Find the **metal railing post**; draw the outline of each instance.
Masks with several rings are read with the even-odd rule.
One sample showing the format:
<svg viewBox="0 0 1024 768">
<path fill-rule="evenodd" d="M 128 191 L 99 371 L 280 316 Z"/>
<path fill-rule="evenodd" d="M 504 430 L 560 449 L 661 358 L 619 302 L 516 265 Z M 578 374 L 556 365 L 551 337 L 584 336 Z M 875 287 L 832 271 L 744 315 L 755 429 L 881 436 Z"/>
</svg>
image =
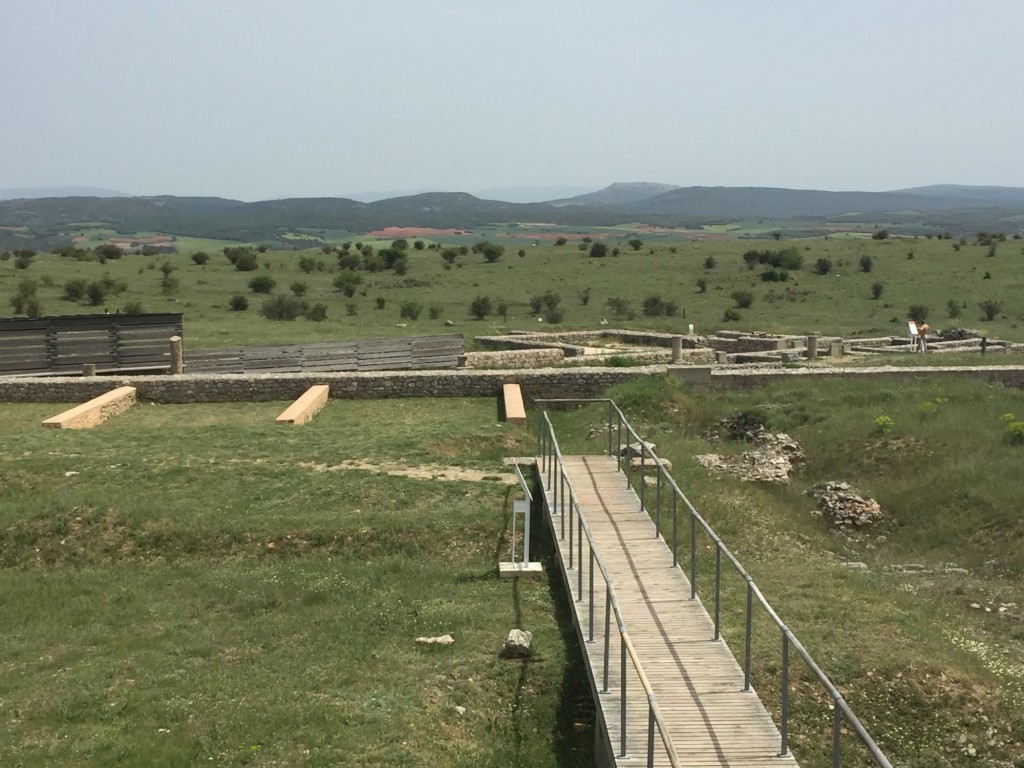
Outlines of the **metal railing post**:
<svg viewBox="0 0 1024 768">
<path fill-rule="evenodd" d="M 565 489 L 564 491 L 565 477 L 563 472 L 561 475 L 561 480 L 562 490 L 560 496 L 561 503 L 559 507 L 560 521 L 560 540 L 565 538 Z M 570 507 L 572 503 L 572 495 L 570 492 Z"/>
<path fill-rule="evenodd" d="M 753 591 L 752 580 L 748 579 L 747 584 L 746 615 L 745 644 L 744 679 L 744 692 L 750 692 L 751 660 L 752 622 L 752 603 Z"/>
<path fill-rule="evenodd" d="M 620 725 L 621 729 L 620 740 L 620 757 L 627 757 L 627 699 L 626 666 L 627 652 L 625 640 L 620 630 L 621 663 L 621 671 L 620 694 L 621 698 L 620 711 Z"/>
<path fill-rule="evenodd" d="M 578 551 L 577 554 L 577 571 L 578 583 L 577 602 L 582 601 L 583 595 L 583 562 L 582 553 L 584 533 L 583 530 L 582 515 L 578 513 L 577 518 L 578 529 L 577 542 Z"/>
<path fill-rule="evenodd" d="M 607 427 L 608 437 L 607 435 L 608 443 L 608 455 L 612 456 L 612 423 L 611 425 L 612 419 L 613 403 L 610 399 L 608 402 L 608 412 Z"/>
<path fill-rule="evenodd" d="M 677 547 L 677 506 L 678 497 L 673 488 L 672 500 L 673 498 L 672 507 L 672 567 L 674 568 L 678 566 Z"/>
<path fill-rule="evenodd" d="M 696 517 L 691 511 L 690 516 L 690 578 L 691 590 L 690 599 L 695 601 L 696 597 Z"/>
<path fill-rule="evenodd" d="M 605 638 L 603 660 L 603 680 L 602 693 L 608 693 L 610 645 L 610 627 L 611 605 L 611 587 L 606 582 L 605 624 L 604 636 Z"/>
<path fill-rule="evenodd" d="M 653 704 L 654 698 L 653 693 L 649 698 L 648 740 L 647 745 L 647 764 L 648 768 L 653 767 L 654 751 L 654 741 L 655 719 Z"/>
<path fill-rule="evenodd" d="M 569 569 L 573 569 L 573 564 L 574 550 L 573 546 L 574 536 L 573 515 L 576 504 L 570 504 L 569 515 L 569 524 L 568 528 L 569 532 L 569 545 L 568 549 L 569 557 Z"/>
<path fill-rule="evenodd" d="M 621 470 L 622 448 L 622 417 L 621 413 L 617 413 L 617 438 L 616 453 L 617 465 Z"/>
<path fill-rule="evenodd" d="M 715 580 L 714 625 L 714 640 L 720 640 L 720 608 L 721 556 L 721 542 L 716 537 L 715 564 Z"/>
<path fill-rule="evenodd" d="M 645 455 L 646 453 L 644 444 L 641 439 L 639 443 L 641 447 L 641 459 L 639 469 L 640 502 L 640 512 L 643 513 L 645 509 L 645 491 L 646 487 L 645 476 Z"/>
<path fill-rule="evenodd" d="M 781 726 L 780 731 L 781 741 L 780 756 L 788 755 L 788 730 L 789 708 L 789 640 L 788 633 L 783 628 L 782 637 L 782 669 L 781 692 Z"/>
<path fill-rule="evenodd" d="M 594 638 L 594 575 L 595 553 L 592 545 L 590 548 L 589 567 L 589 638 L 588 642 L 593 644 Z"/>
<path fill-rule="evenodd" d="M 661 472 L 655 460 L 656 480 L 656 503 L 655 526 L 655 538 L 660 537 L 661 493 Z"/>
<path fill-rule="evenodd" d="M 833 731 L 833 753 L 832 760 L 833 768 L 840 768 L 841 764 L 841 744 L 840 744 L 842 724 L 842 714 L 838 697 L 834 702 Z"/>
</svg>

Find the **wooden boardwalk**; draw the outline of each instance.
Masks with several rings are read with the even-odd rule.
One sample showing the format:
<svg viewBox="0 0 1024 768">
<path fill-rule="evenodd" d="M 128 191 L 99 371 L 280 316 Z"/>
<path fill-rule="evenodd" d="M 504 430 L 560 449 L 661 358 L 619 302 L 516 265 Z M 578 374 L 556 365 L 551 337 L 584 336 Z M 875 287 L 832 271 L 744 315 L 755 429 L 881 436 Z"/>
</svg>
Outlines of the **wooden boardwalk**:
<svg viewBox="0 0 1024 768">
<path fill-rule="evenodd" d="M 663 540 L 654 536 L 654 524 L 640 508 L 639 497 L 628 487 L 614 457 L 600 456 L 562 457 L 584 518 L 593 536 L 595 549 L 609 573 L 625 626 L 659 704 L 680 764 L 692 768 L 717 767 L 750 768 L 798 766 L 792 755 L 780 756 L 781 735 L 754 691 L 743 692 L 743 671 L 724 642 L 713 640 L 714 623 L 699 600 L 690 600 L 690 583 L 680 568 L 672 566 L 671 552 Z M 582 598 L 579 592 L 579 542 L 574 530 L 572 565 L 570 569 L 568 512 L 564 538 L 559 535 L 562 528 L 561 501 L 556 505 L 553 489 L 545 489 L 545 508 L 561 562 L 564 579 L 572 597 L 576 626 L 589 670 L 593 691 L 605 688 L 605 587 L 599 571 L 594 574 L 593 639 L 590 643 L 589 552 L 583 541 Z M 649 709 L 645 692 L 630 660 L 626 662 L 627 703 L 626 756 L 621 756 L 621 644 L 613 615 L 610 632 L 607 692 L 598 693 L 600 726 L 606 729 L 615 766 L 647 765 Z M 660 738 L 655 734 L 654 765 L 671 765 Z"/>
</svg>

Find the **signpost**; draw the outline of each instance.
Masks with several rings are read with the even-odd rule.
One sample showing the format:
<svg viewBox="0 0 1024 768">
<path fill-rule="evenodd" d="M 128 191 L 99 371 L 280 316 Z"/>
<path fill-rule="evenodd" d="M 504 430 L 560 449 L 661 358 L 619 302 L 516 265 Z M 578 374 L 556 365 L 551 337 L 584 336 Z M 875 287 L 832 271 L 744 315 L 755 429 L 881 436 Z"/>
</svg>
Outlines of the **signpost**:
<svg viewBox="0 0 1024 768">
<path fill-rule="evenodd" d="M 518 464 L 513 465 L 520 487 L 526 499 L 517 499 L 513 501 L 511 536 L 511 561 L 499 562 L 499 577 L 517 577 L 523 575 L 539 574 L 544 571 L 541 562 L 530 562 L 530 531 L 532 495 Z M 523 546 L 522 559 L 517 561 L 516 557 L 517 519 L 523 516 Z"/>
</svg>

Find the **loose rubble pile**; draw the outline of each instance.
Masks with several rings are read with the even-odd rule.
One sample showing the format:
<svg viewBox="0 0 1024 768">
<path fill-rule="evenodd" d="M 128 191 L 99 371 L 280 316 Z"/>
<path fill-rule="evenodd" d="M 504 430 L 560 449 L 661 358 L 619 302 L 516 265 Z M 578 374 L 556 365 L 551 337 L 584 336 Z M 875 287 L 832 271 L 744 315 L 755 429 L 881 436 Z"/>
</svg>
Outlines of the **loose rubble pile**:
<svg viewBox="0 0 1024 768">
<path fill-rule="evenodd" d="M 858 495 L 848 483 L 840 481 L 829 481 L 812 486 L 806 493 L 816 499 L 819 511 L 836 527 L 849 530 L 862 528 L 878 521 L 882 514 L 880 506 L 876 500 Z"/>
<path fill-rule="evenodd" d="M 712 440 L 723 438 L 753 443 L 756 448 L 744 452 L 738 457 L 726 457 L 716 454 L 704 454 L 694 457 L 700 465 L 714 472 L 729 474 L 746 481 L 789 483 L 790 474 L 805 462 L 805 455 L 800 445 L 785 433 L 771 433 L 757 420 L 749 414 L 741 413 L 734 417 L 723 420 L 706 436 Z"/>
</svg>

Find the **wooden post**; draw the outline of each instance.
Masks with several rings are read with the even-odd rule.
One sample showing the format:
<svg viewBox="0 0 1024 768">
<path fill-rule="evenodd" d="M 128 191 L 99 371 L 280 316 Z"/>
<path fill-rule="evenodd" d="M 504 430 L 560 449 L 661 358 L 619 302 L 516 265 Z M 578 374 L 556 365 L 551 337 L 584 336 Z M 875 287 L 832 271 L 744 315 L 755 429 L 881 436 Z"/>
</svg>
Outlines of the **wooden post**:
<svg viewBox="0 0 1024 768">
<path fill-rule="evenodd" d="M 169 374 L 174 375 L 178 375 L 182 374 L 184 365 L 183 360 L 183 356 L 182 337 L 175 335 L 170 338 L 170 348 L 171 358 Z"/>
<path fill-rule="evenodd" d="M 672 363 L 677 363 L 681 360 L 682 352 L 682 337 L 678 335 L 674 335 L 672 338 L 672 355 L 671 359 Z"/>
<path fill-rule="evenodd" d="M 91 377 L 96 375 L 96 365 L 94 364 L 85 363 L 82 367 L 82 377 Z"/>
</svg>

